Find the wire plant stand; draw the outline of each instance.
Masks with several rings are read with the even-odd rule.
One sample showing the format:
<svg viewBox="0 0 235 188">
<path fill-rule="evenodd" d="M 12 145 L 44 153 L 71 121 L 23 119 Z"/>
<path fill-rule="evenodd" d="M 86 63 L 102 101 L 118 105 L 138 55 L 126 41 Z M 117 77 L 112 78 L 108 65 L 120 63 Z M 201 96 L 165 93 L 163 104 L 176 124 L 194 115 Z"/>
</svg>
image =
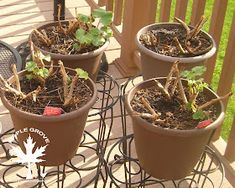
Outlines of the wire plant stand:
<svg viewBox="0 0 235 188">
<path fill-rule="evenodd" d="M 137 157 L 135 150 L 134 135 L 128 133 L 128 126 L 130 126 L 124 104 L 125 96 L 129 89 L 136 85 L 140 81 L 142 80 L 142 76 L 137 76 L 132 78 L 131 78 L 124 84 L 120 88 L 121 92 L 120 99 L 120 106 L 122 117 L 122 127 L 123 135 L 112 147 L 109 151 L 107 156 L 106 163 L 106 168 L 110 178 L 109 187 L 121 187 L 126 188 L 135 187 L 142 188 L 146 187 L 163 188 L 167 187 L 182 188 L 187 188 L 185 187 L 194 188 L 218 188 L 222 187 L 222 185 L 224 178 L 224 169 L 222 164 L 214 151 L 207 145 L 197 164 L 191 174 L 184 178 L 179 180 L 167 180 L 157 179 L 147 174 L 141 166 Z"/>
<path fill-rule="evenodd" d="M 68 187 L 86 187 L 91 184 L 95 187 L 105 186 L 107 181 L 108 175 L 104 167 L 105 162 L 104 157 L 113 124 L 113 108 L 119 99 L 119 86 L 115 80 L 111 76 L 101 71 L 97 79 L 96 85 L 98 89 L 98 94 L 97 101 L 90 111 L 88 117 L 88 122 L 95 119 L 98 120 L 98 133 L 93 135 L 92 131 L 89 131 L 85 129 L 82 140 L 79 146 L 77 153 L 73 158 L 62 165 L 53 167 L 47 167 L 36 165 L 33 171 L 34 177 L 32 180 L 28 180 L 22 174 L 26 175 L 27 165 L 21 164 L 15 162 L 15 156 L 10 151 L 11 146 L 18 145 L 16 140 L 9 142 L 9 138 L 14 136 L 14 129 L 11 129 L 1 134 L 0 137 L 2 149 L 1 149 L 4 156 L 0 158 L 0 164 L 3 168 L 2 177 L 0 180 L 0 186 L 9 188 L 20 187 L 50 187 L 52 184 L 59 188 Z"/>
</svg>

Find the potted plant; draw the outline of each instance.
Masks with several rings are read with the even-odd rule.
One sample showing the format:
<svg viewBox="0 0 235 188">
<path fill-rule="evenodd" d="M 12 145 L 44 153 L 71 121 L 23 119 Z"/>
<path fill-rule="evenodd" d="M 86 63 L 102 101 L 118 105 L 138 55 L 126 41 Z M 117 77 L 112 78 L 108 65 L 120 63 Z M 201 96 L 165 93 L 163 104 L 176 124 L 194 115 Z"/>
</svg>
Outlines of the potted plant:
<svg viewBox="0 0 235 188">
<path fill-rule="evenodd" d="M 91 78 L 95 81 L 99 70 L 101 58 L 104 51 L 108 46 L 109 42 L 109 39 L 112 35 L 112 31 L 110 27 L 112 20 L 112 12 L 101 9 L 94 9 L 89 17 L 82 14 L 78 14 L 76 19 L 72 20 L 54 22 L 46 24 L 32 31 L 30 35 L 30 41 L 32 41 L 35 47 L 41 51 L 45 54 L 50 54 L 51 58 L 56 62 L 58 62 L 58 60 L 62 60 L 65 66 L 70 68 L 74 68 L 79 67 L 88 72 Z M 61 6 L 59 6 L 58 14 L 58 18 L 60 18 L 60 12 Z M 95 26 L 94 22 L 98 23 Z"/>
<path fill-rule="evenodd" d="M 207 33 L 200 30 L 207 19 L 204 17 L 202 17 L 198 24 L 194 27 L 188 26 L 182 20 L 175 18 L 178 23 L 157 23 L 146 26 L 139 30 L 136 36 L 136 41 L 137 47 L 140 52 L 141 56 L 141 64 L 142 72 L 144 79 L 146 79 L 163 76 L 167 75 L 172 65 L 176 60 L 180 60 L 180 66 L 182 66 L 186 69 L 190 69 L 195 66 L 200 66 L 206 64 L 208 58 L 209 58 L 214 54 L 216 50 L 216 46 L 214 41 L 212 37 Z"/>
<path fill-rule="evenodd" d="M 125 98 L 127 110 L 131 116 L 132 120 L 136 150 L 139 161 L 144 170 L 152 176 L 159 179 L 175 180 L 187 176 L 193 169 L 203 152 L 205 147 L 209 142 L 213 132 L 223 122 L 224 116 L 224 108 L 221 100 L 231 95 L 230 93 L 223 97 L 219 97 L 200 79 L 195 79 L 205 71 L 204 67 L 197 66 L 190 71 L 185 71 L 182 75 L 187 79 L 181 79 L 178 67 L 178 61 L 173 66 L 167 78 L 163 77 L 155 78 L 144 81 L 132 88 Z"/>
<path fill-rule="evenodd" d="M 75 69 L 65 68 L 62 62 L 59 62 L 59 66 L 55 66 L 51 63 L 50 67 L 46 67 L 44 61 L 50 61 L 49 56 L 44 56 L 39 52 L 35 51 L 33 56 L 35 61 L 27 62 L 26 69 L 18 73 L 14 65 L 12 69 L 14 75 L 7 81 L 5 81 L 0 74 L 1 98 L 3 103 L 10 113 L 21 149 L 27 154 L 27 148 L 25 148 L 26 140 L 35 142 L 36 144 L 34 148 L 31 143 L 32 151 L 36 153 L 45 150 L 45 155 L 39 160 L 41 165 L 48 166 L 54 166 L 66 163 L 69 160 L 75 155 L 81 139 L 89 110 L 96 101 L 97 93 L 95 83 L 88 77 L 88 73 L 79 68 Z"/>
</svg>

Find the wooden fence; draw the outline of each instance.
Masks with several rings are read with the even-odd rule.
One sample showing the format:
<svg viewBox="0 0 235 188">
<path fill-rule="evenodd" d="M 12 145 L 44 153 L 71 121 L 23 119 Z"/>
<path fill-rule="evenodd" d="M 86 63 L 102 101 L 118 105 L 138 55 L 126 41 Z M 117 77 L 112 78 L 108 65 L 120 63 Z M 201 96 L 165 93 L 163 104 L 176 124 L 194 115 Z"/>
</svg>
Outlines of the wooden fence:
<svg viewBox="0 0 235 188">
<path fill-rule="evenodd" d="M 159 15 L 159 21 L 167 22 L 170 18 L 170 13 L 172 4 L 172 0 L 162 0 L 159 8 L 158 6 L 157 0 L 149 0 L 145 1 L 141 0 L 87 0 L 88 4 L 93 8 L 104 7 L 108 10 L 113 11 L 114 17 L 112 28 L 114 32 L 114 36 L 121 45 L 121 54 L 119 59 L 115 62 L 121 73 L 127 76 L 134 74 L 138 70 L 140 69 L 140 61 L 139 54 L 136 50 L 136 47 L 134 42 L 137 31 L 144 26 L 155 22 L 156 18 L 156 13 Z M 234 13 L 232 23 L 222 69 L 217 92 L 220 95 L 224 95 L 231 90 L 235 71 L 235 11 Z M 215 148 L 218 151 L 221 158 L 225 165 L 227 176 L 235 186 L 235 169 L 232 165 L 235 160 L 235 116 L 229 138 L 226 144 L 219 142 L 223 139 L 220 139 L 221 129 L 217 130 L 215 137 Z M 217 44 L 217 48 L 219 48 L 226 11 L 228 0 L 215 0 L 212 11 L 210 22 L 209 32 L 212 36 Z M 204 0 L 193 0 L 190 23 L 194 25 L 198 22 L 205 9 L 206 1 Z M 185 20 L 188 3 L 188 0 L 176 0 L 174 16 L 178 17 L 183 20 Z M 208 62 L 206 77 L 205 78 L 206 82 L 211 83 L 216 62 L 217 55 L 216 53 Z M 227 107 L 228 101 L 224 101 L 225 107 Z M 155 11 L 159 9 L 159 14 Z"/>
</svg>

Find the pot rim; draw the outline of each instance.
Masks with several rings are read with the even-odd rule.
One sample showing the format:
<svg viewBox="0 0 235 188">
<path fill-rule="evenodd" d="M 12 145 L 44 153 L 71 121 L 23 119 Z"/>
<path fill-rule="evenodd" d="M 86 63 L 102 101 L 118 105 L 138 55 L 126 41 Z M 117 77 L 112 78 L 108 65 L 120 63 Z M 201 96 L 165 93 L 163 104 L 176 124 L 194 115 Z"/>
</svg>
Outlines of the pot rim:
<svg viewBox="0 0 235 188">
<path fill-rule="evenodd" d="M 1 98 L 4 105 L 10 112 L 10 113 L 14 112 L 13 113 L 25 118 L 27 118 L 31 120 L 34 120 L 44 122 L 49 122 L 53 121 L 57 122 L 60 121 L 64 121 L 68 119 L 72 119 L 77 117 L 78 115 L 87 111 L 87 109 L 90 109 L 96 101 L 97 95 L 97 89 L 95 84 L 92 79 L 88 78 L 89 81 L 91 85 L 91 89 L 93 90 L 93 94 L 90 100 L 84 105 L 80 108 L 74 111 L 68 113 L 62 114 L 59 116 L 51 116 L 51 117 L 35 114 L 27 112 L 20 110 L 14 106 L 6 99 L 4 91 L 1 91 Z M 26 70 L 23 70 L 19 72 L 19 76 L 20 76 L 26 73 Z M 75 70 L 66 67 L 66 70 L 74 71 Z M 8 80 L 8 83 L 11 79 L 15 79 L 14 78 L 12 75 Z M 57 67 L 59 66 L 54 66 Z"/>
<path fill-rule="evenodd" d="M 69 57 L 71 60 L 76 59 L 87 59 L 87 56 L 98 56 L 101 52 L 106 50 L 110 42 L 108 38 L 103 45 L 97 49 L 96 49 L 93 51 L 88 52 L 80 54 L 76 54 L 66 55 L 50 52 L 42 49 L 35 45 L 35 44 L 32 39 L 33 31 L 32 31 L 29 36 L 29 41 L 32 41 L 35 47 L 37 48 L 42 52 L 46 54 L 50 54 L 54 57 L 59 59 L 63 58 L 64 59 L 69 56 Z M 46 28 L 48 26 L 58 24 L 58 21 L 54 21 L 54 22 L 47 23 L 38 27 L 37 26 L 37 30 L 41 30 L 42 28 Z M 68 20 L 62 20 L 61 23 L 70 21 Z"/>
<path fill-rule="evenodd" d="M 159 126 L 155 125 L 154 125 L 150 123 L 138 116 L 132 116 L 133 115 L 135 111 L 132 108 L 130 104 L 131 100 L 132 100 L 131 95 L 134 95 L 138 89 L 136 89 L 140 87 L 143 85 L 156 79 L 166 79 L 166 77 L 157 77 L 159 78 L 155 78 L 149 79 L 138 84 L 131 89 L 125 96 L 125 105 L 128 112 L 131 116 L 132 118 L 139 122 L 140 126 L 144 127 L 145 129 L 166 135 L 179 136 L 179 135 L 182 137 L 186 137 L 198 134 L 202 134 L 202 133 L 210 131 L 217 128 L 223 121 L 225 113 L 224 112 L 224 106 L 222 102 L 220 100 L 219 102 L 221 110 L 221 111 L 216 120 L 208 126 L 204 128 L 200 129 L 195 128 L 193 129 L 186 130 L 170 129 L 163 128 Z M 210 92 L 217 98 L 219 97 L 215 92 L 210 89 L 211 88 L 206 87 L 206 91 L 207 90 Z M 186 79 L 181 79 L 184 80 Z"/>
<path fill-rule="evenodd" d="M 152 29 L 152 28 L 157 26 L 160 25 L 181 25 L 178 23 L 171 22 L 173 23 L 167 22 L 158 22 L 160 23 L 156 23 L 148 25 L 140 29 L 137 33 L 135 38 L 135 42 L 138 48 L 141 52 L 146 54 L 154 58 L 161 59 L 159 60 L 165 61 L 176 62 L 174 61 L 178 60 L 182 63 L 195 63 L 209 58 L 214 55 L 214 54 L 216 51 L 216 44 L 214 40 L 211 35 L 210 35 L 206 32 L 202 30 L 201 30 L 212 42 L 212 48 L 207 53 L 193 57 L 175 57 L 159 54 L 150 50 L 144 46 L 143 46 L 139 40 L 140 35 L 147 31 Z"/>
</svg>

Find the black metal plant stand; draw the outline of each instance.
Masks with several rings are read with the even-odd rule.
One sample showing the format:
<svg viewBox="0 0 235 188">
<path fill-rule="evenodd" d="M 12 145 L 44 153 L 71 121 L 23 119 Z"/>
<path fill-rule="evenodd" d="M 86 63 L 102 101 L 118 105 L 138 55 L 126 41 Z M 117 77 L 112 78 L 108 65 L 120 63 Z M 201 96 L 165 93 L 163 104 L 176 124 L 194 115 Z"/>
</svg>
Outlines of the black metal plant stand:
<svg viewBox="0 0 235 188">
<path fill-rule="evenodd" d="M 120 105 L 122 116 L 122 123 L 123 137 L 113 145 L 111 149 L 109 150 L 106 162 L 106 168 L 111 180 L 110 181 L 109 187 L 127 187 L 125 188 L 134 187 L 145 187 L 149 185 L 153 185 L 153 187 L 167 187 L 184 188 L 188 187 L 192 188 L 201 187 L 207 188 L 214 187 L 222 187 L 222 183 L 224 178 L 224 171 L 223 166 L 216 154 L 209 146 L 207 146 L 199 161 L 195 168 L 190 175 L 180 180 L 175 181 L 173 180 L 163 180 L 152 177 L 145 172 L 141 167 L 138 159 L 136 155 L 134 143 L 134 138 L 133 134 L 127 134 L 127 129 L 129 125 L 127 123 L 127 116 L 123 102 L 128 89 L 133 87 L 142 77 L 138 75 L 137 77 L 131 78 L 123 85 L 121 87 L 121 96 Z M 216 171 L 217 175 L 213 176 Z"/>
<path fill-rule="evenodd" d="M 27 165 L 23 165 L 12 161 L 15 157 L 9 152 L 10 146 L 17 145 L 17 141 L 4 141 L 7 138 L 14 135 L 14 129 L 9 130 L 0 135 L 1 140 L 4 142 L 0 143 L 5 152 L 4 156 L 0 158 L 0 166 L 4 167 L 2 178 L 0 181 L 0 187 L 14 188 L 19 185 L 26 187 L 50 187 L 52 181 L 56 181 L 57 187 L 86 187 L 91 184 L 95 187 L 102 187 L 99 184 L 99 179 L 103 187 L 105 187 L 108 176 L 104 166 L 105 162 L 104 157 L 113 123 L 113 107 L 118 101 L 119 97 L 114 97 L 113 94 L 117 95 L 115 91 L 119 91 L 119 87 L 116 81 L 106 73 L 102 72 L 98 76 L 96 84 L 98 89 L 98 95 L 97 102 L 91 110 L 88 116 L 88 122 L 90 118 L 97 118 L 99 123 L 98 128 L 98 136 L 93 135 L 87 131 L 84 132 L 83 138 L 76 155 L 73 159 L 67 162 L 66 164 L 55 167 L 48 167 L 38 166 L 36 167 L 37 171 L 36 176 L 31 180 L 26 180 L 26 177 L 22 176 L 22 170 L 27 170 Z"/>
</svg>

